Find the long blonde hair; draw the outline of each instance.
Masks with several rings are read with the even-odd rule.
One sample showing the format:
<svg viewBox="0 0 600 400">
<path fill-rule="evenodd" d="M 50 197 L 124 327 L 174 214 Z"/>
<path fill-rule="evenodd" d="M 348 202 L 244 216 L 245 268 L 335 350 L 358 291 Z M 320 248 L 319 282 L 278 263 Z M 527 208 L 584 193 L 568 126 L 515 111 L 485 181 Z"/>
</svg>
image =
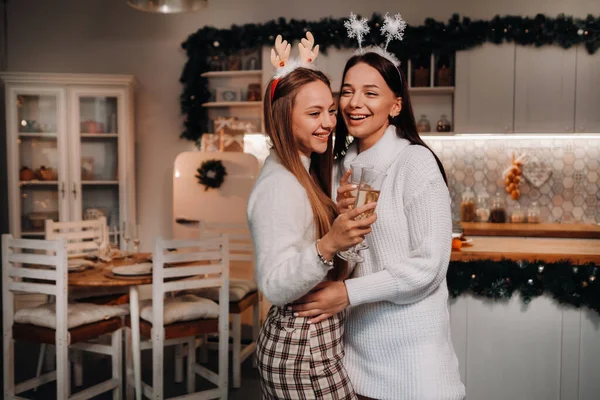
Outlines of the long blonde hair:
<svg viewBox="0 0 600 400">
<path fill-rule="evenodd" d="M 331 87 L 328 79 L 322 72 L 304 68 L 298 68 L 276 82 L 273 79 L 268 83 L 263 102 L 264 119 L 266 132 L 273 143 L 273 148 L 284 167 L 292 173 L 306 190 L 313 213 L 317 237 L 321 238 L 329 231 L 334 220 L 338 214 L 336 205 L 328 195 L 331 191 L 333 159 L 332 136 L 329 137 L 327 151 L 322 154 L 312 153 L 310 169 L 307 173 L 300 157 L 300 151 L 293 134 L 292 123 L 292 112 L 296 95 L 301 87 L 311 82 L 320 81 Z M 328 275 L 329 279 L 336 280 L 344 280 L 347 275 L 347 264 L 339 258 L 335 258 L 334 267 Z M 271 98 L 271 92 L 273 83 L 277 85 Z"/>
</svg>

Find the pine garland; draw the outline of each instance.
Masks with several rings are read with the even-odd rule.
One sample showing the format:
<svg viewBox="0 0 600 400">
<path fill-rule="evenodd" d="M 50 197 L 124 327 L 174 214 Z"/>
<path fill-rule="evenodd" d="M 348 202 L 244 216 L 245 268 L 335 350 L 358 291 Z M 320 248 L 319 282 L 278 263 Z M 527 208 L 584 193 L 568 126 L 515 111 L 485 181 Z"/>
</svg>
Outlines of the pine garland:
<svg viewBox="0 0 600 400">
<path fill-rule="evenodd" d="M 561 304 L 571 305 L 578 308 L 583 306 L 600 313 L 600 267 L 591 263 L 578 266 L 567 260 L 550 263 L 545 263 L 541 261 L 529 262 L 517 262 L 504 259 L 497 262 L 488 260 L 463 262 L 451 262 L 447 275 L 447 280 L 450 296 L 455 298 L 469 292 L 475 296 L 493 299 L 509 298 L 515 293 L 519 293 L 524 303 L 529 303 L 533 298 L 546 294 Z"/>
<path fill-rule="evenodd" d="M 497 16 L 490 20 L 475 20 L 455 14 L 446 23 L 427 18 L 422 26 L 407 26 L 404 40 L 390 43 L 389 50 L 402 60 L 425 54 L 454 53 L 460 50 L 466 50 L 487 43 L 513 42 L 517 44 L 534 46 L 557 45 L 566 49 L 582 43 L 591 55 L 600 48 L 600 18 L 589 15 L 584 20 L 561 14 L 554 18 L 539 14 L 534 17 L 506 16 Z M 311 21 L 280 18 L 261 24 L 234 25 L 229 29 L 217 29 L 213 27 L 205 27 L 190 35 L 181 46 L 189 56 L 179 81 L 183 84 L 183 92 L 180 96 L 181 111 L 184 116 L 184 129 L 180 137 L 197 142 L 204 132 L 208 132 L 208 122 L 207 110 L 200 105 L 210 100 L 207 79 L 200 75 L 209 70 L 208 60 L 210 56 L 235 54 L 243 50 L 272 44 L 278 33 L 289 39 L 303 37 L 307 29 L 313 33 L 323 52 L 330 48 L 356 48 L 355 41 L 347 38 L 343 24 L 346 18 L 325 18 L 318 21 Z M 365 45 L 384 43 L 379 28 L 383 22 L 381 14 L 374 14 L 369 21 L 371 32 L 365 39 Z"/>
</svg>

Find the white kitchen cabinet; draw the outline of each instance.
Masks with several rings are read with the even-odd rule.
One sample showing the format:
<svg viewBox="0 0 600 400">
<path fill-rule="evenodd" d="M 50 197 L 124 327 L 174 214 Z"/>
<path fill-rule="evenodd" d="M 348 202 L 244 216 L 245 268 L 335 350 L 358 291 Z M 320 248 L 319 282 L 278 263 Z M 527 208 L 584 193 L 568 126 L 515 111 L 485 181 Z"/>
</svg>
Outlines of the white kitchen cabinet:
<svg viewBox="0 0 600 400">
<path fill-rule="evenodd" d="M 600 354 L 600 316 L 595 312 L 586 308 L 579 309 L 561 305 L 549 296 L 543 295 L 525 305 L 518 294 L 507 300 L 484 299 L 470 295 L 464 295 L 450 301 L 452 339 L 459 363 L 461 377 L 466 386 L 468 400 L 498 400 L 513 399 L 524 400 L 575 399 L 586 400 L 597 399 L 600 388 L 598 376 L 598 358 Z"/>
<path fill-rule="evenodd" d="M 592 55 L 588 54 L 583 46 L 578 46 L 576 50 L 576 59 L 577 63 L 576 70 L 576 88 L 575 111 L 575 131 L 579 133 L 600 133 L 600 54 L 596 53 Z"/>
<path fill-rule="evenodd" d="M 80 220 L 89 217 L 103 213 L 111 225 L 118 228 L 121 222 L 135 223 L 134 131 L 133 102 L 134 77 L 118 75 L 48 74 L 30 73 L 1 73 L 1 77 L 5 85 L 10 232 L 17 237 L 44 238 L 44 219 L 63 221 Z M 45 172 L 32 176 L 43 167 Z"/>
<path fill-rule="evenodd" d="M 569 133 L 574 132 L 575 118 L 575 88 L 576 66 L 576 48 L 566 49 L 556 46 L 546 46 L 539 48 L 527 46 L 516 46 L 515 70 L 514 131 L 526 133 Z"/>
<path fill-rule="evenodd" d="M 504 133 L 513 132 L 513 121 L 515 65 L 515 44 L 486 44 L 467 51 L 456 52 L 455 126 L 455 133 Z"/>
</svg>

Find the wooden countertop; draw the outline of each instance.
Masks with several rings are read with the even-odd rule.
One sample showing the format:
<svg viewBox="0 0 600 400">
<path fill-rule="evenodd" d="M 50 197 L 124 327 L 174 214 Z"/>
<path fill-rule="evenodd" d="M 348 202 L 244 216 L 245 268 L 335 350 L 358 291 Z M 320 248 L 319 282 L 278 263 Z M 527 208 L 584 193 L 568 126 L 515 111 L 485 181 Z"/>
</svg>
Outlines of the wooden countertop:
<svg viewBox="0 0 600 400">
<path fill-rule="evenodd" d="M 477 237 L 473 235 L 473 246 L 464 247 L 459 250 L 452 250 L 451 261 L 466 261 L 490 259 L 495 260 L 508 259 L 516 261 L 520 260 L 529 261 L 539 260 L 549 262 L 553 262 L 568 259 L 577 264 L 590 262 L 600 265 L 600 240 L 588 239 L 535 238 Z"/>
<path fill-rule="evenodd" d="M 574 224 L 544 223 L 534 224 L 522 223 L 518 224 L 508 223 L 461 222 L 465 236 L 501 236 L 524 237 L 535 237 L 583 239 L 600 239 L 600 225 L 594 224 Z"/>
</svg>

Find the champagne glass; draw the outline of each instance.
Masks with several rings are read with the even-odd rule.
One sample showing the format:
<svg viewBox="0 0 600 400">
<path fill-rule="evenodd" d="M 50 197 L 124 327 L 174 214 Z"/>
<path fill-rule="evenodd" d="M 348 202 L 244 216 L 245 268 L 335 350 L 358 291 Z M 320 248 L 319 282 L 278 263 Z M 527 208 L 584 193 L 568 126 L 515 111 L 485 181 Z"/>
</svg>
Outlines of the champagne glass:
<svg viewBox="0 0 600 400">
<path fill-rule="evenodd" d="M 137 260 L 137 256 L 140 242 L 140 238 L 139 234 L 140 232 L 139 228 L 139 224 L 134 224 L 136 225 L 131 225 L 132 229 L 131 233 L 131 237 L 132 243 L 134 247 L 134 256 Z"/>
<path fill-rule="evenodd" d="M 128 251 L 129 249 L 129 243 L 131 239 L 130 232 L 129 233 L 130 228 L 129 224 L 127 222 L 123 222 L 122 225 L 122 230 L 121 232 L 123 240 L 125 243 L 125 248 L 124 250 L 126 254 L 126 259 L 129 260 L 131 259 Z"/>
<path fill-rule="evenodd" d="M 117 225 L 113 222 L 111 225 L 109 233 L 109 243 L 110 241 L 109 247 L 110 249 L 119 247 L 118 242 L 119 244 L 118 235 L 118 230 Z"/>
<path fill-rule="evenodd" d="M 352 197 L 356 198 L 358 193 L 358 187 L 360 184 L 361 177 L 363 169 L 372 169 L 373 165 L 369 164 L 357 163 L 352 163 L 350 166 L 352 172 L 350 178 L 350 183 L 358 186 L 349 193 Z M 367 249 L 369 246 L 365 240 L 354 247 L 356 251 Z M 353 204 L 350 208 L 351 209 L 355 208 Z"/>
<path fill-rule="evenodd" d="M 359 207 L 372 202 L 377 202 L 379 197 L 386 173 L 372 168 L 367 168 L 362 171 L 354 208 Z M 354 246 L 349 249 L 338 253 L 339 257 L 347 261 L 358 262 L 364 262 L 364 258 L 357 253 L 357 246 Z M 355 218 L 357 220 L 367 218 L 374 213 L 374 209 L 361 214 Z"/>
<path fill-rule="evenodd" d="M 95 253 L 97 257 L 101 256 L 103 252 L 103 245 L 105 245 L 104 240 L 105 231 L 106 227 L 104 226 L 95 230 L 93 240 L 96 245 L 96 249 Z"/>
</svg>

